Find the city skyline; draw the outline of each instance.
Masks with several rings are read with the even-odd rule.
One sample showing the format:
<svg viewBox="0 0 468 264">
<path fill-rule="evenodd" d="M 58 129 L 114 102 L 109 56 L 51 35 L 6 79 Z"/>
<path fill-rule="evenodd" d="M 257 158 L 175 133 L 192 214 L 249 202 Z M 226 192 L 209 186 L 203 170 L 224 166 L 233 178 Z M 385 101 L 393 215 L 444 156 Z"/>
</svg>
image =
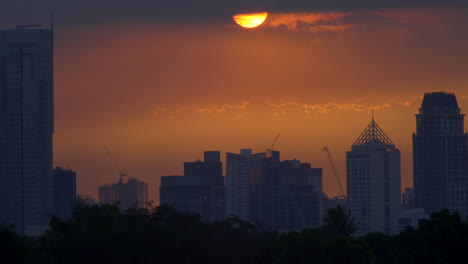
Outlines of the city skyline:
<svg viewBox="0 0 468 264">
<path fill-rule="evenodd" d="M 56 89 L 55 104 L 56 132 L 54 136 L 54 165 L 77 171 L 77 192 L 97 198 L 97 186 L 117 182 L 118 177 L 102 148 L 105 144 L 110 147 L 120 164 L 128 170 L 128 174 L 150 184 L 149 199 L 157 202 L 159 176 L 181 174 L 180 162 L 197 160 L 197 155 L 206 149 L 235 152 L 242 148 L 252 148 L 256 152 L 264 152 L 279 131 L 282 135 L 276 148 L 287 158 L 296 158 L 323 169 L 324 191 L 332 195 L 339 192 L 327 159 L 321 149 L 326 145 L 333 152 L 342 180 L 345 185 L 345 151 L 367 123 L 373 107 L 379 123 L 400 149 L 402 156 L 402 188 L 412 186 L 412 164 L 411 135 L 415 130 L 415 120 L 424 92 L 446 91 L 456 93 L 462 112 L 468 109 L 466 69 L 468 69 L 467 38 L 463 25 L 467 25 L 464 6 L 418 4 L 412 8 L 404 4 L 393 8 L 385 3 L 368 6 L 362 4 L 346 8 L 283 7 L 273 8 L 265 26 L 252 30 L 241 29 L 232 20 L 230 7 L 220 13 L 199 18 L 204 12 L 182 19 L 170 18 L 164 24 L 159 11 L 154 14 L 138 15 L 144 7 L 133 7 L 128 17 L 122 10 L 112 15 L 105 12 L 104 4 L 88 9 L 91 2 L 75 3 L 76 14 L 55 1 L 43 1 L 52 4 L 33 10 L 34 4 L 29 8 L 2 3 L 1 12 L 7 12 L 0 28 L 12 28 L 18 24 L 40 23 L 49 25 L 49 13 L 53 6 L 56 19 Z M 293 28 L 294 21 L 306 21 L 308 28 Z M 374 13 L 364 11 L 375 7 Z"/>
</svg>

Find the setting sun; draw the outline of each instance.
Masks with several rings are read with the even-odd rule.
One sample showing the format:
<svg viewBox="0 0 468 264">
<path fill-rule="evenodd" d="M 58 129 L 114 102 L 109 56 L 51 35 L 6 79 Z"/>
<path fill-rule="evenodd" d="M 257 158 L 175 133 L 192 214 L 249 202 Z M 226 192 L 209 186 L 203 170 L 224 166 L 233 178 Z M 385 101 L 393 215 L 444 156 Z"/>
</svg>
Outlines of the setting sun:
<svg viewBox="0 0 468 264">
<path fill-rule="evenodd" d="M 241 14 L 234 15 L 233 18 L 236 23 L 241 26 L 245 28 L 255 28 L 263 24 L 266 19 L 268 15 L 267 11 L 262 13 Z"/>
</svg>

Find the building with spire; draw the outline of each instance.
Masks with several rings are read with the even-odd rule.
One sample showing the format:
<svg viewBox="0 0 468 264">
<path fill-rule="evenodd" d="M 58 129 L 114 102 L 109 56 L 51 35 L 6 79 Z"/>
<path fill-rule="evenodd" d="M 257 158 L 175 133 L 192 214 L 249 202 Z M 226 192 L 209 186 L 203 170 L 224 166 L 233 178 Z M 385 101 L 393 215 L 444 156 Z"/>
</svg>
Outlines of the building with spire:
<svg viewBox="0 0 468 264">
<path fill-rule="evenodd" d="M 356 234 L 359 235 L 364 235 L 370 232 L 381 232 L 389 235 L 394 229 L 395 220 L 399 214 L 400 206 L 401 180 L 400 153 L 391 140 L 379 126 L 372 116 L 372 121 L 353 144 L 351 151 L 346 152 L 347 164 L 347 181 L 348 207 L 358 228 Z"/>
<path fill-rule="evenodd" d="M 429 214 L 446 209 L 459 212 L 464 220 L 468 215 L 468 135 L 464 130 L 464 116 L 461 112 L 454 94 L 441 92 L 425 93 L 419 113 L 416 117 L 416 131 L 413 135 L 413 169 L 415 200 L 416 207 L 425 209 L 425 213 Z"/>
</svg>

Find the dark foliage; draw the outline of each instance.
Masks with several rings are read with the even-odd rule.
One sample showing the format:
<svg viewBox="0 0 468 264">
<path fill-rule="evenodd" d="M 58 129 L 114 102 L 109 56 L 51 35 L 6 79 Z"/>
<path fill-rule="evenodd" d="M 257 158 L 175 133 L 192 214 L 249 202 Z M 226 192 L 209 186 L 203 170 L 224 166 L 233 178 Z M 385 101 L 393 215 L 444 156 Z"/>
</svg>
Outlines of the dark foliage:
<svg viewBox="0 0 468 264">
<path fill-rule="evenodd" d="M 421 221 L 418 229 L 409 228 L 398 236 L 389 236 L 378 233 L 372 233 L 362 237 L 351 236 L 355 228 L 348 214 L 338 208 L 331 212 L 325 228 L 295 232 L 280 233 L 266 230 L 260 226 L 250 224 L 234 217 L 219 222 L 211 223 L 203 222 L 199 215 L 179 213 L 166 206 L 144 209 L 133 208 L 121 214 L 117 206 L 92 206 L 78 204 L 73 221 L 65 222 L 55 218 L 51 220 L 50 229 L 39 239 L 33 240 L 22 237 L 5 227 L 0 227 L 0 263 L 191 263 L 266 263 L 270 264 L 281 263 L 428 263 L 458 263 L 460 259 L 467 259 L 468 251 L 468 224 L 461 221 L 458 214 L 445 211 L 432 215 L 430 219 Z"/>
</svg>

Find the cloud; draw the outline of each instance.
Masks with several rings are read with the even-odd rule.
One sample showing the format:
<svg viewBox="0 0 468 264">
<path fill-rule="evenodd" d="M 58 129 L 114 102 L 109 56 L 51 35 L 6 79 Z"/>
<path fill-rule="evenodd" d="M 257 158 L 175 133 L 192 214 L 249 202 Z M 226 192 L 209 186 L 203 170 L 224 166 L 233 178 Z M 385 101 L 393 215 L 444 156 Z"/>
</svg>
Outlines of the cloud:
<svg viewBox="0 0 468 264">
<path fill-rule="evenodd" d="M 351 14 L 349 13 L 344 13 L 330 12 L 328 13 L 287 13 L 271 14 L 266 23 L 265 22 L 265 27 L 277 28 L 281 28 L 285 29 L 289 31 L 306 31 L 315 33 L 334 32 L 339 32 L 349 30 L 354 25 L 348 24 L 343 24 L 342 19 L 346 16 Z"/>
<path fill-rule="evenodd" d="M 413 34 L 418 33 L 430 34 L 437 33 L 449 33 L 461 25 L 468 25 L 468 22 L 466 18 L 467 10 L 455 10 L 443 8 L 410 8 L 406 9 L 396 8 L 391 9 L 371 10 L 338 12 L 334 11 L 330 12 L 317 12 L 309 13 L 305 12 L 293 13 L 271 13 L 263 27 L 284 30 L 294 32 L 308 32 L 316 34 L 337 33 L 351 31 L 381 31 L 379 32 L 388 31 Z M 454 30 L 455 34 L 460 34 L 461 30 Z"/>
<path fill-rule="evenodd" d="M 155 115 L 168 115 L 173 118 L 183 114 L 188 114 L 211 115 L 232 112 L 245 112 L 259 107 L 260 108 L 265 109 L 274 116 L 292 113 L 301 113 L 309 115 L 327 114 L 338 111 L 369 112 L 373 110 L 378 111 L 395 107 L 404 107 L 406 108 L 413 107 L 415 103 L 422 99 L 422 97 L 414 97 L 407 100 L 403 100 L 395 98 L 388 98 L 379 103 L 371 104 L 359 103 L 360 99 L 349 103 L 339 103 L 331 102 L 323 104 L 307 104 L 296 102 L 286 102 L 276 103 L 264 97 L 252 97 L 250 99 L 238 104 L 226 104 L 204 107 L 200 106 L 178 107 L 173 108 L 163 107 L 159 105 L 154 105 L 152 110 Z"/>
</svg>

